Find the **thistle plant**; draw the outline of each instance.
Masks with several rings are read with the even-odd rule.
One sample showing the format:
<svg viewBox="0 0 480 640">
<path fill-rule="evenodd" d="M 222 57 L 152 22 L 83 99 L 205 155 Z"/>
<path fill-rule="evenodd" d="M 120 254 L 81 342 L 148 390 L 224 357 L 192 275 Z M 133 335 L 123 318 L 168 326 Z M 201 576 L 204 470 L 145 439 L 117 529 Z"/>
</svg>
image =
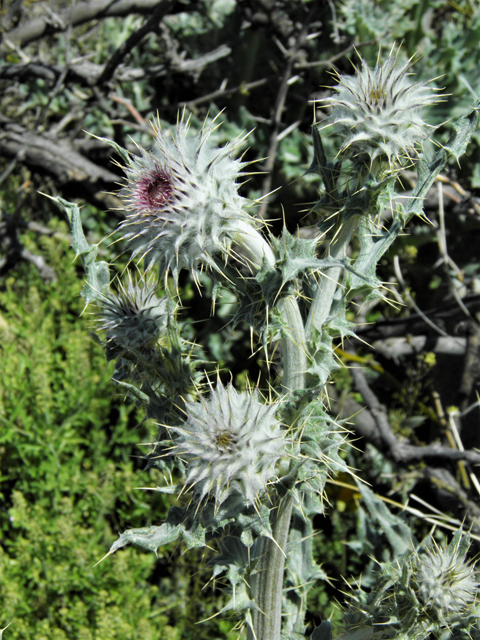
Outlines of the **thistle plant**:
<svg viewBox="0 0 480 640">
<path fill-rule="evenodd" d="M 221 149 L 212 148 L 209 138 L 216 127 L 214 122 L 204 126 L 198 136 L 188 136 L 188 121 L 182 119 L 178 124 L 174 138 L 170 139 L 163 135 L 158 124 L 153 125 L 155 144 L 154 150 L 149 152 L 140 148 L 140 156 L 133 158 L 126 156 L 126 185 L 121 194 L 125 202 L 126 220 L 120 224 L 120 231 L 131 249 L 132 259 L 143 258 L 147 269 L 155 264 L 166 277 L 170 272 L 177 283 L 181 268 L 187 268 L 196 280 L 203 267 L 219 270 L 218 258 L 231 252 L 232 242 L 237 239 L 242 244 L 242 239 L 249 238 L 243 245 L 254 264 L 261 262 L 262 248 L 268 251 L 257 231 L 258 222 L 248 213 L 248 202 L 238 194 L 238 180 L 246 163 L 233 157 L 242 139 L 233 141 Z"/>
<path fill-rule="evenodd" d="M 467 636 L 472 629 L 478 629 L 480 604 L 477 600 L 479 576 L 470 562 L 464 559 L 469 546 L 469 536 L 457 531 L 447 548 L 440 548 L 430 539 L 423 542 L 419 548 L 410 549 L 398 560 L 381 564 L 377 570 L 375 586 L 369 593 L 359 589 L 345 614 L 345 637 L 361 633 L 363 637 L 382 638 L 402 637 L 425 638 L 432 632 L 437 638 L 444 632 Z"/>
<path fill-rule="evenodd" d="M 326 479 L 339 471 L 349 472 L 342 455 L 347 433 L 327 411 L 325 386 L 337 365 L 332 341 L 354 335 L 355 327 L 345 316 L 352 297 L 368 300 L 386 296 L 375 270 L 379 260 L 413 217 L 422 214 L 423 198 L 450 156 L 458 159 L 477 125 L 479 102 L 454 125 L 455 133 L 430 161 L 423 152 L 422 142 L 433 133 L 421 112 L 438 98 L 434 88 L 410 78 L 411 60 L 402 65 L 394 48 L 385 62 L 378 61 L 373 69 L 362 59 L 353 76 L 338 75 L 333 95 L 322 103 L 331 110 L 322 123 L 312 125 L 314 159 L 308 171 L 319 176 L 320 197 L 311 210 L 318 218 L 315 237 L 306 240 L 285 230 L 275 238 L 255 215 L 255 205 L 238 193 L 247 164 L 237 157 L 242 138 L 216 149 L 210 141 L 217 122 L 206 124 L 196 136 L 189 131 L 189 120 L 182 116 L 172 137 L 153 124 L 154 148 L 133 155 L 111 142 L 123 159 L 126 181 L 121 193 L 126 215 L 118 230 L 137 269 L 145 268 L 141 276 L 113 287 L 106 263 L 96 261 L 97 247 L 86 244 L 77 207 L 58 198 L 72 224 L 75 252 L 83 257 L 88 281 L 83 296 L 98 307 L 100 340 L 108 358 L 116 361 L 114 380 L 147 407 L 147 415 L 158 423 L 158 433 L 147 462 L 177 481 L 156 489 L 182 496 L 181 506 L 172 507 L 165 522 L 149 528 L 126 530 L 112 546 L 110 554 L 130 542 L 155 551 L 163 544 L 183 538 L 188 547 L 210 546 L 219 550 L 212 562 L 214 576 L 226 574 L 232 598 L 223 610 L 242 616 L 248 640 L 305 639 L 306 596 L 310 585 L 325 576 L 312 556 L 313 515 L 324 512 Z M 459 532 L 445 551 L 434 546 L 433 540 L 414 547 L 410 530 L 402 524 L 402 543 L 396 551 L 397 561 L 381 565 L 370 594 L 359 590 L 345 614 L 344 637 L 389 637 L 422 638 L 449 630 L 471 631 L 478 624 L 477 578 L 474 564 L 467 561 L 468 537 Z M 256 388 L 237 389 L 203 372 L 206 364 L 187 338 L 181 316 L 179 273 L 186 268 L 200 287 L 200 273 L 207 269 L 216 286 L 233 291 L 239 303 L 234 322 L 247 322 L 271 361 L 279 353 L 282 374 L 278 380 L 272 368 L 268 399 Z M 416 164 L 419 181 L 406 205 L 395 201 L 399 173 Z M 330 125 L 342 139 L 335 159 L 327 160 L 320 133 Z M 380 228 L 376 222 L 385 204 L 393 203 L 393 222 Z M 310 637 L 328 640 L 331 632 L 325 622 Z M 348 247 L 354 238 L 360 246 L 356 259 L 349 256 Z"/>
</svg>

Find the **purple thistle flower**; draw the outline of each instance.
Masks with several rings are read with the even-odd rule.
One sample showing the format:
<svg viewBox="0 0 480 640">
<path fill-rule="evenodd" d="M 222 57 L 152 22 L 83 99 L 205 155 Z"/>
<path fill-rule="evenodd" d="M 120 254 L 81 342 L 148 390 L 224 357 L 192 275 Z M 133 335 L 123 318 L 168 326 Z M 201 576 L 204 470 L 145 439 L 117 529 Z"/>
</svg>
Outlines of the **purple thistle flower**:
<svg viewBox="0 0 480 640">
<path fill-rule="evenodd" d="M 182 119 L 178 124 L 174 135 L 170 138 L 161 129 L 158 123 L 154 125 L 155 145 L 151 153 L 139 147 L 140 155 L 130 159 L 125 168 L 127 183 L 121 193 L 126 205 L 127 216 L 119 227 L 132 250 L 131 258 L 145 258 L 147 270 L 157 264 L 165 277 L 171 273 L 176 283 L 181 269 L 188 268 L 196 280 L 204 267 L 219 271 L 217 256 L 228 257 L 233 242 L 240 244 L 253 264 L 260 265 L 265 254 L 272 263 L 274 259 L 271 249 L 257 230 L 258 223 L 247 213 L 246 208 L 250 203 L 238 194 L 239 185 L 236 180 L 246 174 L 241 171 L 248 164 L 233 157 L 244 138 L 235 140 L 220 148 L 212 146 L 209 139 L 217 125 L 213 123 L 204 126 L 197 136 L 188 136 L 189 122 Z"/>
</svg>

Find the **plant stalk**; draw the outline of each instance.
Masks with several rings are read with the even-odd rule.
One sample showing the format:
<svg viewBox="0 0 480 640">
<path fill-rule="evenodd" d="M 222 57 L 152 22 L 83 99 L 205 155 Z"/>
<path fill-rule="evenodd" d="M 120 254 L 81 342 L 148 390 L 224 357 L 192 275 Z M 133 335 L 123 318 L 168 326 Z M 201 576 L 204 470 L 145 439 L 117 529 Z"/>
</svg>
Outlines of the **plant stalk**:
<svg viewBox="0 0 480 640">
<path fill-rule="evenodd" d="M 316 289 L 305 328 L 307 340 L 311 331 L 312 325 L 321 333 L 325 321 L 329 315 L 334 295 L 340 280 L 343 267 L 331 267 L 322 275 Z M 340 259 L 345 258 L 347 249 L 358 223 L 358 216 L 351 216 L 340 228 L 336 236 L 331 242 L 328 250 L 329 256 L 335 259 Z"/>
<path fill-rule="evenodd" d="M 257 568 L 257 572 L 252 581 L 252 594 L 259 609 L 254 611 L 252 615 L 253 629 L 248 629 L 247 640 L 280 640 L 281 636 L 283 584 L 284 580 L 285 552 L 289 534 L 293 503 L 293 497 L 287 494 L 280 502 L 275 512 L 275 523 L 272 529 L 274 541 L 268 538 L 262 539 L 261 556 Z"/>
<path fill-rule="evenodd" d="M 307 352 L 305 330 L 303 321 L 296 297 L 291 295 L 280 300 L 277 307 L 281 314 L 284 321 L 284 329 L 282 330 L 281 349 L 283 370 L 282 387 L 285 395 L 305 388 L 305 378 L 307 367 Z"/>
<path fill-rule="evenodd" d="M 252 580 L 252 597 L 260 609 L 252 613 L 253 630 L 248 630 L 247 640 L 280 640 L 281 636 L 283 588 L 286 552 L 293 506 L 293 497 L 289 493 L 280 500 L 276 508 L 272 512 L 272 527 L 273 539 L 263 538 L 257 570 Z M 277 306 L 283 317 L 285 327 L 281 341 L 283 368 L 282 388 L 286 394 L 305 388 L 305 378 L 307 366 L 307 352 L 304 325 L 296 297 L 292 295 L 281 299 Z"/>
</svg>

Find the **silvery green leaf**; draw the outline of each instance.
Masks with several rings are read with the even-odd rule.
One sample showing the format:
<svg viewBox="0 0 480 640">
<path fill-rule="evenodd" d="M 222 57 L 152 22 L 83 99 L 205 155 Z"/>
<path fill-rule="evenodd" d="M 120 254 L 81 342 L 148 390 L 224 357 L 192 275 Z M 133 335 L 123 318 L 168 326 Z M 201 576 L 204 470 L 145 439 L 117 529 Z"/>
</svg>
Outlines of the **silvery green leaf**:
<svg viewBox="0 0 480 640">
<path fill-rule="evenodd" d="M 378 523 L 386 535 L 393 550 L 396 556 L 400 556 L 404 554 L 412 548 L 413 533 L 407 524 L 389 510 L 383 501 L 374 494 L 367 486 L 362 483 L 358 482 L 357 485 L 366 506 L 372 519 Z"/>
<path fill-rule="evenodd" d="M 98 244 L 89 245 L 85 237 L 81 220 L 80 210 L 77 204 L 66 201 L 58 196 L 56 197 L 47 196 L 57 204 L 67 215 L 71 227 L 73 238 L 72 246 L 74 247 L 76 257 L 81 256 L 87 276 L 87 283 L 83 289 L 82 294 L 87 304 L 94 300 L 103 296 L 108 290 L 110 282 L 110 276 L 107 262 L 103 261 L 96 261 L 98 250 Z"/>
<path fill-rule="evenodd" d="M 219 614 L 229 611 L 238 611 L 258 609 L 258 607 L 254 600 L 250 599 L 248 587 L 245 583 L 240 583 L 234 590 L 229 601 L 226 606 L 222 608 Z"/>
<path fill-rule="evenodd" d="M 238 491 L 228 497 L 220 506 L 216 506 L 212 501 L 203 506 L 201 510 L 201 525 L 212 534 L 219 531 L 224 531 L 229 526 L 231 531 L 238 535 L 245 546 L 251 547 L 259 536 L 272 538 L 271 527 L 269 517 L 270 511 L 266 505 L 252 506 Z"/>
<path fill-rule="evenodd" d="M 133 384 L 127 383 L 115 377 L 115 374 L 112 379 L 116 384 L 120 385 L 129 391 L 132 395 L 134 397 L 138 400 L 143 402 L 149 405 L 150 397 Z"/>
<path fill-rule="evenodd" d="M 332 625 L 330 621 L 326 620 L 316 627 L 314 631 L 308 640 L 332 640 Z M 363 637 L 362 635 L 362 639 L 358 638 L 357 640 L 369 640 L 367 636 Z"/>
<path fill-rule="evenodd" d="M 205 546 L 205 530 L 195 521 L 192 523 L 188 510 L 176 507 L 172 507 L 169 511 L 166 522 L 162 525 L 128 530 L 121 534 L 116 542 L 110 548 L 109 555 L 128 544 L 134 544 L 143 548 L 156 552 L 159 547 L 175 541 L 180 537 L 185 541 L 188 548 Z"/>
<path fill-rule="evenodd" d="M 269 515 L 270 515 L 270 511 L 266 505 L 261 505 L 252 512 L 240 514 L 237 519 L 238 524 L 242 527 L 241 539 L 244 544 L 249 547 L 253 545 L 256 537 L 262 536 L 268 538 L 273 539 Z"/>
<path fill-rule="evenodd" d="M 301 514 L 299 510 L 294 510 L 286 553 L 286 576 L 284 586 L 284 599 L 283 608 L 285 619 L 283 633 L 289 632 L 291 639 L 298 635 L 304 638 L 305 630 L 304 617 L 307 606 L 307 594 L 315 582 L 319 580 L 328 580 L 327 574 L 314 562 L 311 542 L 311 538 L 314 534 L 311 519 L 303 513 L 303 509 Z"/>
</svg>

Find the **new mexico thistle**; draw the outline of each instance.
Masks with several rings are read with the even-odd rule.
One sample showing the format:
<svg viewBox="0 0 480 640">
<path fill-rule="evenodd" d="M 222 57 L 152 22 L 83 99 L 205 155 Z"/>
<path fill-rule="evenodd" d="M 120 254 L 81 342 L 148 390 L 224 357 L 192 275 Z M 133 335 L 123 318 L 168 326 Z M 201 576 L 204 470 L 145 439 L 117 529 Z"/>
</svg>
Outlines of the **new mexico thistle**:
<svg viewBox="0 0 480 640">
<path fill-rule="evenodd" d="M 398 65 L 398 54 L 392 49 L 389 56 L 383 64 L 378 61 L 374 69 L 370 68 L 364 59 L 360 58 L 361 66 L 355 68 L 355 76 L 337 75 L 338 84 L 334 88 L 337 94 L 323 100 L 324 105 L 331 107 L 331 112 L 324 122 L 324 126 L 334 125 L 341 136 L 343 141 L 337 157 L 351 160 L 354 164 L 371 166 L 372 162 L 378 159 L 387 171 L 395 171 L 410 163 L 416 149 L 421 147 L 422 141 L 428 137 L 429 127 L 422 118 L 421 110 L 436 101 L 435 89 L 422 82 L 412 82 L 409 77 L 409 72 L 413 62 L 413 57 L 402 65 Z"/>
<path fill-rule="evenodd" d="M 233 492 L 241 493 L 248 503 L 253 504 L 259 494 L 265 491 L 268 481 L 275 476 L 275 466 L 278 460 L 287 454 L 287 442 L 283 436 L 280 424 L 275 417 L 276 404 L 262 404 L 258 397 L 258 391 L 237 393 L 231 384 L 225 388 L 219 380 L 209 399 L 201 398 L 199 402 L 186 402 L 186 421 L 182 427 L 169 427 L 177 433 L 175 454 L 188 462 L 186 487 L 193 486 L 196 495 L 200 501 L 207 496 L 213 496 L 218 506 Z"/>
<path fill-rule="evenodd" d="M 467 559 L 470 540 L 470 535 L 457 530 L 447 548 L 441 548 L 433 543 L 423 544 L 421 548 L 409 551 L 398 560 L 380 564 L 375 587 L 368 592 L 358 589 L 355 598 L 345 616 L 345 632 L 342 640 L 351 640 L 359 637 L 381 640 L 394 637 L 422 639 L 429 637 L 432 632 L 435 637 L 443 637 L 442 633 L 448 630 L 448 637 L 473 637 L 466 633 L 462 636 L 459 632 L 465 629 L 478 628 L 479 614 L 477 597 L 479 582 L 479 575 L 474 562 Z"/>
<path fill-rule="evenodd" d="M 177 284 L 180 270 L 186 267 L 195 279 L 206 265 L 215 271 L 221 270 L 221 264 L 231 252 L 232 241 L 241 245 L 249 261 L 259 268 L 266 253 L 273 261 L 273 253 L 257 230 L 255 221 L 246 210 L 250 202 L 239 195 L 237 179 L 244 175 L 242 171 L 247 163 L 233 157 L 244 138 L 233 140 L 220 149 L 212 145 L 210 138 L 217 126 L 214 121 L 204 126 L 197 136 L 188 136 L 189 122 L 182 118 L 178 123 L 173 138 L 166 135 L 157 123 L 153 125 L 155 144 L 151 152 L 139 147 L 140 156 L 132 157 L 125 168 L 127 183 L 121 193 L 126 205 L 127 217 L 119 227 L 132 249 L 131 258 L 145 258 L 147 269 L 156 264 L 165 278 L 170 272 Z"/>
</svg>

